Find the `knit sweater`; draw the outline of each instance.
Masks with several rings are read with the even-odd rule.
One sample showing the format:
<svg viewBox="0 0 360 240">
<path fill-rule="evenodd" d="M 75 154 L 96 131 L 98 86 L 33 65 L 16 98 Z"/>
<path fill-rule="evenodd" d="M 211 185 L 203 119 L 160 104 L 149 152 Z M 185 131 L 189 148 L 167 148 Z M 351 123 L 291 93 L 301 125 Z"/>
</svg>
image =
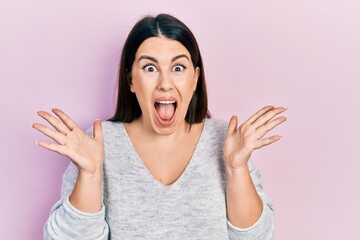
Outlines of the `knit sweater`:
<svg viewBox="0 0 360 240">
<path fill-rule="evenodd" d="M 253 226 L 244 229 L 233 226 L 227 219 L 225 194 L 226 184 L 226 175 L 223 154 L 223 147 L 227 126 L 227 122 L 211 119 L 205 119 L 205 123 L 198 143 L 191 159 L 184 171 L 172 185 L 164 185 L 156 180 L 146 168 L 133 146 L 122 123 L 106 121 L 102 123 L 105 148 L 103 183 L 103 202 L 102 209 L 96 213 L 85 213 L 75 208 L 69 201 L 69 197 L 75 183 L 77 175 L 77 169 L 71 162 L 64 175 L 61 194 L 61 198 L 53 207 L 44 229 L 44 239 L 82 239 L 145 240 L 159 239 L 182 240 L 187 239 L 226 240 L 248 239 L 259 240 L 272 239 L 274 228 L 273 206 L 263 190 L 259 172 L 250 159 L 248 164 L 253 182 L 259 195 L 263 202 L 263 210 L 261 216 Z M 92 136 L 91 129 L 86 132 Z"/>
</svg>

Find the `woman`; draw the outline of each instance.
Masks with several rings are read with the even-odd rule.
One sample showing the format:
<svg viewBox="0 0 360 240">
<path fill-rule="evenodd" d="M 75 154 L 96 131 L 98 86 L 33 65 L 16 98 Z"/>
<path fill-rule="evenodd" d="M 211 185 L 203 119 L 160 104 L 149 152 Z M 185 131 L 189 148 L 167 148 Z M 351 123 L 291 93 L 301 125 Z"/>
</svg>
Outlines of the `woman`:
<svg viewBox="0 0 360 240">
<path fill-rule="evenodd" d="M 36 144 L 69 157 L 71 162 L 63 178 L 62 197 L 52 209 L 44 230 L 46 239 L 272 239 L 274 225 L 272 206 L 262 189 L 259 174 L 249 159 L 252 151 L 281 139 L 277 135 L 262 139 L 267 132 L 286 120 L 285 116 L 273 118 L 286 109 L 282 107 L 267 106 L 260 110 L 238 127 L 237 117 L 233 116 L 229 123 L 211 119 L 207 107 L 207 97 L 203 65 L 198 45 L 191 31 L 180 20 L 165 14 L 154 17 L 145 17 L 136 24 L 128 36 L 123 49 L 120 66 L 118 103 L 115 115 L 108 121 L 96 120 L 92 129 L 85 134 L 70 117 L 58 109 L 52 109 L 55 116 L 43 111 L 37 112 L 56 129 L 54 130 L 37 123 L 32 126 L 54 140 L 59 144 L 40 141 Z"/>
</svg>

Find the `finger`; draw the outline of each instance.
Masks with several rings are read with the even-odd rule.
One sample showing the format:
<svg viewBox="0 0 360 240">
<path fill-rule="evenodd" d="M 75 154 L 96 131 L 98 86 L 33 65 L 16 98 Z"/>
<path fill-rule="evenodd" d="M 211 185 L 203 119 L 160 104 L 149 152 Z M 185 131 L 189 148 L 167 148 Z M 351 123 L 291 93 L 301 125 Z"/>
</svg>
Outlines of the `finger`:
<svg viewBox="0 0 360 240">
<path fill-rule="evenodd" d="M 62 134 L 49 128 L 44 126 L 44 125 L 37 123 L 35 123 L 31 126 L 41 132 L 47 136 L 51 138 L 58 143 L 63 145 L 64 144 L 66 143 L 66 137 Z"/>
<path fill-rule="evenodd" d="M 231 134 L 236 131 L 238 124 L 238 118 L 235 114 L 234 116 L 232 116 L 229 122 L 227 133 L 227 135 Z"/>
<path fill-rule="evenodd" d="M 257 149 L 261 148 L 262 147 L 273 143 L 281 139 L 283 137 L 279 135 L 273 135 L 275 136 L 271 136 L 271 137 L 259 140 L 255 147 Z"/>
<path fill-rule="evenodd" d="M 261 116 L 265 113 L 269 111 L 275 107 L 270 105 L 265 107 L 264 107 L 251 116 L 246 122 L 246 123 L 251 124 L 254 122 Z"/>
<path fill-rule="evenodd" d="M 93 126 L 94 138 L 102 142 L 103 142 L 103 138 L 102 129 L 101 121 L 100 119 L 96 119 Z"/>
<path fill-rule="evenodd" d="M 59 109 L 54 108 L 53 110 L 52 108 L 52 112 L 58 116 L 63 123 L 71 130 L 73 130 L 75 128 L 79 128 L 78 126 L 69 116 Z"/>
<path fill-rule="evenodd" d="M 261 138 L 268 132 L 280 124 L 286 121 L 287 119 L 286 117 L 282 116 L 270 121 L 256 129 L 256 139 L 260 139 Z"/>
<path fill-rule="evenodd" d="M 257 128 L 268 122 L 270 120 L 275 116 L 285 111 L 288 108 L 281 107 L 277 107 L 265 113 L 254 122 L 253 125 L 256 129 Z"/>
<path fill-rule="evenodd" d="M 66 150 L 65 146 L 63 146 L 56 144 L 44 141 L 36 141 L 36 144 L 42 147 L 51 151 L 56 152 L 62 155 L 67 156 Z"/>
<path fill-rule="evenodd" d="M 40 111 L 36 113 L 44 119 L 58 131 L 61 133 L 66 134 L 69 132 L 69 128 L 61 121 L 55 117 L 48 113 L 44 111 Z"/>
</svg>

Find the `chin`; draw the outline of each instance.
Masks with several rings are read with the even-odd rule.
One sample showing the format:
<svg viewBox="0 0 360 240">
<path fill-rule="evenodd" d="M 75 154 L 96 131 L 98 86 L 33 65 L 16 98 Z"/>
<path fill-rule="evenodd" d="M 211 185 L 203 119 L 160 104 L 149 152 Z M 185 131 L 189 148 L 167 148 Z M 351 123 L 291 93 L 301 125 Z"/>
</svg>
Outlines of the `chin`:
<svg viewBox="0 0 360 240">
<path fill-rule="evenodd" d="M 160 135 L 170 135 L 177 131 L 178 129 L 182 128 L 182 127 L 185 123 L 186 125 L 185 116 L 180 116 L 180 119 L 178 113 L 180 112 L 175 112 L 175 113 L 169 121 L 164 122 L 161 118 L 160 120 L 158 115 L 155 115 L 155 117 L 152 122 L 153 124 L 153 128 L 156 133 Z"/>
<path fill-rule="evenodd" d="M 173 133 L 177 130 L 179 125 L 178 121 L 176 121 L 176 117 L 175 114 L 171 120 L 171 121 L 164 122 L 164 121 L 159 120 L 157 116 L 156 117 L 153 122 L 154 124 L 154 129 L 157 134 L 162 135 L 169 135 Z"/>
</svg>

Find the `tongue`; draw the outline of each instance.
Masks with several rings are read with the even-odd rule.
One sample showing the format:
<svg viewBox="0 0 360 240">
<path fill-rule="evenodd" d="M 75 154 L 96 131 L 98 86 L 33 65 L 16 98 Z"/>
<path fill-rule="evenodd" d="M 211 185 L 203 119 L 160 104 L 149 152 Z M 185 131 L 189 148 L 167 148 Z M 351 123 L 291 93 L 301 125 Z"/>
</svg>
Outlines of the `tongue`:
<svg viewBox="0 0 360 240">
<path fill-rule="evenodd" d="M 162 120 L 166 121 L 171 119 L 174 114 L 174 109 L 175 111 L 174 104 L 156 104 L 156 109 L 159 116 Z"/>
</svg>

